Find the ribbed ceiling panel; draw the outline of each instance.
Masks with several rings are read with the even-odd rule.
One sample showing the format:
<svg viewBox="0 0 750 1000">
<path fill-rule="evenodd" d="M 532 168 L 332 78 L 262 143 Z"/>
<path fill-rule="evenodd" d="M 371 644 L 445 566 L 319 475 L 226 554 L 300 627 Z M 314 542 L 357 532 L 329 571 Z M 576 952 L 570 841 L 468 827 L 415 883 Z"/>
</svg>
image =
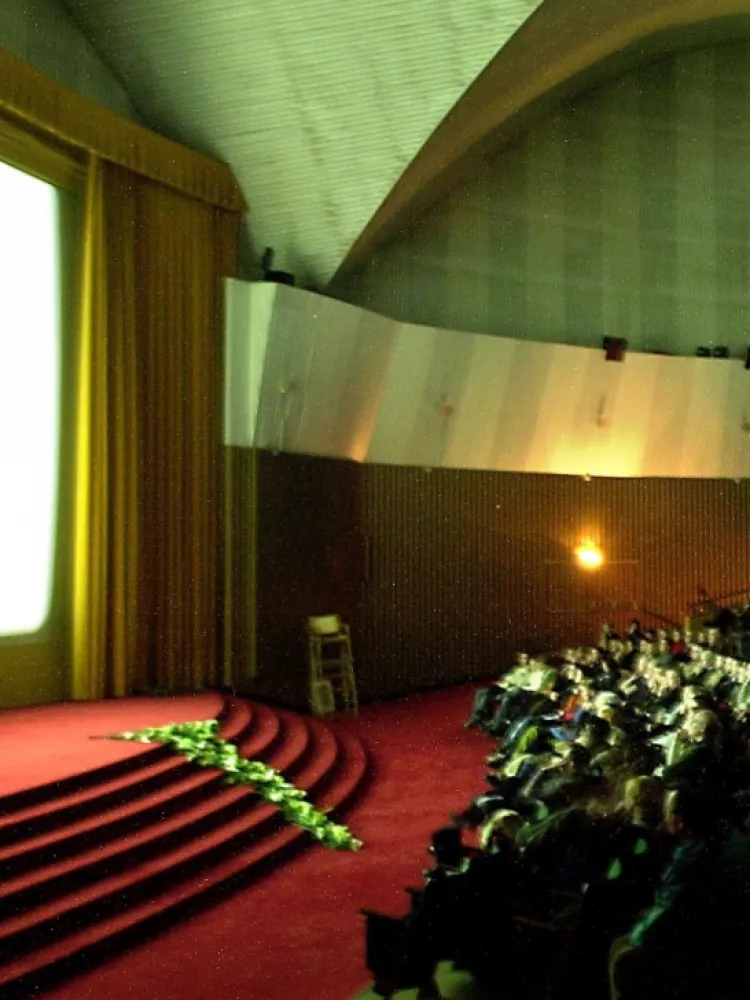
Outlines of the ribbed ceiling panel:
<svg viewBox="0 0 750 1000">
<path fill-rule="evenodd" d="M 314 0 L 287 0 L 282 4 L 242 0 L 87 0 L 65 0 L 69 8 L 103 58 L 121 79 L 145 121 L 165 135 L 230 163 L 250 205 L 251 229 L 256 249 L 271 244 L 277 251 L 276 265 L 322 284 L 330 278 L 344 255 L 420 148 L 483 68 L 543 0 Z"/>
</svg>

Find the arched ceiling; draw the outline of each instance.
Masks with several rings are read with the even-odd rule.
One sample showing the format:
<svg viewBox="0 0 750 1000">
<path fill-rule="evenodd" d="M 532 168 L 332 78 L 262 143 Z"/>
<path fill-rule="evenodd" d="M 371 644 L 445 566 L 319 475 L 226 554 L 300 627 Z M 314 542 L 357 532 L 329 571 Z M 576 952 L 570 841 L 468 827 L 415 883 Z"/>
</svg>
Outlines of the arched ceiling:
<svg viewBox="0 0 750 1000">
<path fill-rule="evenodd" d="M 164 0 L 64 0 L 67 7 L 105 63 L 122 82 L 143 121 L 162 134 L 230 163 L 248 202 L 251 233 L 256 253 L 268 244 L 276 248 L 276 267 L 293 271 L 303 280 L 323 286 L 420 148 L 461 95 L 542 0 Z"/>
<path fill-rule="evenodd" d="M 431 135 L 352 246 L 333 280 L 342 278 L 419 212 L 435 202 L 462 174 L 477 168 L 477 164 L 555 103 L 605 79 L 675 50 L 750 37 L 750 0 L 546 0 L 506 44 Z"/>
<path fill-rule="evenodd" d="M 625 51 L 636 60 L 647 54 L 649 39 L 663 39 L 650 52 L 698 42 L 690 30 L 730 23 L 724 19 L 750 14 L 750 0 L 379 0 L 288 0 L 278 3 L 238 0 L 65 0 L 66 5 L 102 58 L 123 83 L 144 122 L 162 134 L 230 163 L 249 203 L 250 232 L 256 253 L 268 244 L 276 248 L 276 267 L 293 271 L 305 282 L 324 287 L 336 273 L 345 274 L 454 182 L 458 172 L 528 120 L 525 115 L 587 79 L 587 74 Z"/>
</svg>

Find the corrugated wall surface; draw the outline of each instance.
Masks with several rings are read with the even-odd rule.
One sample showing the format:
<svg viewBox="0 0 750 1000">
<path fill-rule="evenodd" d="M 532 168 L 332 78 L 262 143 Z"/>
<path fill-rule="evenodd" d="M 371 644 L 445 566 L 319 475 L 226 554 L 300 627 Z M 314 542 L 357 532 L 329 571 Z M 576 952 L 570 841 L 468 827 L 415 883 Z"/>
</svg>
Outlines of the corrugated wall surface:
<svg viewBox="0 0 750 1000">
<path fill-rule="evenodd" d="M 701 586 L 712 595 L 750 587 L 750 484 L 710 480 L 592 479 L 574 477 L 374 466 L 260 452 L 259 461 L 257 558 L 258 670 L 255 685 L 266 695 L 301 706 L 305 699 L 304 619 L 309 614 L 340 612 L 351 624 L 361 697 L 371 699 L 492 674 L 517 648 L 548 649 L 591 639 L 606 618 L 623 628 L 637 609 L 645 624 L 658 625 L 646 609 L 679 622 Z M 605 550 L 608 564 L 598 575 L 571 568 L 571 550 L 588 535 Z M 235 646 L 245 646 L 247 574 L 236 574 Z M 251 555 L 242 539 L 242 486 L 236 494 L 240 562 Z M 250 475 L 237 450 L 237 483 Z"/>
<path fill-rule="evenodd" d="M 361 610 L 360 684 L 367 698 L 460 680 L 494 671 L 516 647 L 545 648 L 588 638 L 602 620 L 613 617 L 621 627 L 633 614 L 630 598 L 640 607 L 680 620 L 700 585 L 710 593 L 727 592 L 750 584 L 750 488 L 747 482 L 595 479 L 517 474 L 407 469 L 383 466 L 366 468 L 364 499 L 365 531 L 371 539 L 370 573 Z M 571 602 L 570 550 L 587 535 L 600 542 L 611 564 L 601 576 L 580 572 L 577 601 Z M 651 625 L 657 622 L 639 611 Z"/>
</svg>

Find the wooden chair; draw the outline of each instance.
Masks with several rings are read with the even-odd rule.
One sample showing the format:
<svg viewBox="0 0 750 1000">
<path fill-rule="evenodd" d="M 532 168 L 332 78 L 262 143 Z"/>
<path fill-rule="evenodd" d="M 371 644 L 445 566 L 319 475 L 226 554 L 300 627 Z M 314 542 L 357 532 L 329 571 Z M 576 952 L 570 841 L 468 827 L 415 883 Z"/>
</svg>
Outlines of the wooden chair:
<svg viewBox="0 0 750 1000">
<path fill-rule="evenodd" d="M 343 710 L 358 713 L 358 702 L 349 626 L 343 623 L 338 615 L 310 616 L 307 621 L 308 657 L 311 709 L 316 716 L 334 713 L 337 707 L 337 697 Z"/>
</svg>

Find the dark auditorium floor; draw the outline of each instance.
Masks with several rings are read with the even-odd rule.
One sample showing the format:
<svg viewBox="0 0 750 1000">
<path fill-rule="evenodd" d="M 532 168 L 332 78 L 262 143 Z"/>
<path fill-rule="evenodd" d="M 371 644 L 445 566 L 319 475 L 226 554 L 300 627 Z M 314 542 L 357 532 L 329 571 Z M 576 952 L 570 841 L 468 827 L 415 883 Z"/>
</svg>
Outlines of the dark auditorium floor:
<svg viewBox="0 0 750 1000">
<path fill-rule="evenodd" d="M 336 852 L 314 845 L 253 884 L 188 921 L 163 932 L 151 942 L 79 976 L 46 995 L 52 1000 L 126 1000 L 146 996 L 159 1000 L 194 998 L 235 1000 L 348 1000 L 364 990 L 370 978 L 364 963 L 364 929 L 360 906 L 398 915 L 409 908 L 404 886 L 422 884 L 421 871 L 430 864 L 426 849 L 432 833 L 483 788 L 483 759 L 493 746 L 483 734 L 461 728 L 471 706 L 473 687 L 462 686 L 364 707 L 359 718 L 342 722 L 364 740 L 372 759 L 373 777 L 362 797 L 343 819 L 365 844 L 361 853 Z"/>
</svg>

